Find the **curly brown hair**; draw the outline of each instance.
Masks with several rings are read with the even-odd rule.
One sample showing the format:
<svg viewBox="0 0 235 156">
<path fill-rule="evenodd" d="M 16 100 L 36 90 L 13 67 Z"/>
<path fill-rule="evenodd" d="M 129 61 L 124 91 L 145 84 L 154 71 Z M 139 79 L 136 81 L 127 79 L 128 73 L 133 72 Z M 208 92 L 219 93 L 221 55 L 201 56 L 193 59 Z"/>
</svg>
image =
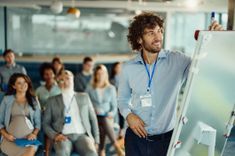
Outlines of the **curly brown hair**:
<svg viewBox="0 0 235 156">
<path fill-rule="evenodd" d="M 128 42 L 130 43 L 133 50 L 140 50 L 141 48 L 141 44 L 139 44 L 139 40 L 142 36 L 144 32 L 144 29 L 147 28 L 152 29 L 158 26 L 161 28 L 165 27 L 164 26 L 164 20 L 159 16 L 153 12 L 144 12 L 140 14 L 136 16 L 135 16 L 128 29 L 129 31 L 128 35 L 127 36 Z"/>
</svg>

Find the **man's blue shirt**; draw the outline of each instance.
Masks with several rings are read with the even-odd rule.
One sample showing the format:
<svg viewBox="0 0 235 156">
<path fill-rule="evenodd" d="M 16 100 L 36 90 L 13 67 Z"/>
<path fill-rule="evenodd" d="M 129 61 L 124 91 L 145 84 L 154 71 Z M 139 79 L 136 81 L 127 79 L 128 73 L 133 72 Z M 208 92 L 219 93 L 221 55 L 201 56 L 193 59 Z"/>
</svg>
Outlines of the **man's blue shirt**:
<svg viewBox="0 0 235 156">
<path fill-rule="evenodd" d="M 123 64 L 120 79 L 118 90 L 118 103 L 121 114 L 126 118 L 128 114 L 132 112 L 140 117 L 146 124 L 145 128 L 150 135 L 161 134 L 169 131 L 173 129 L 176 122 L 176 112 L 177 96 L 179 92 L 181 86 L 188 74 L 189 68 L 191 63 L 191 59 L 185 55 L 181 53 L 177 52 L 173 52 L 165 50 L 161 50 L 159 54 L 152 82 L 150 87 L 152 100 L 152 106 L 146 107 L 141 106 L 140 96 L 146 95 L 148 84 L 149 78 L 146 71 L 142 57 L 140 51 L 137 57 Z M 152 73 L 154 63 L 150 65 L 148 63 L 147 65 L 148 70 Z"/>
</svg>

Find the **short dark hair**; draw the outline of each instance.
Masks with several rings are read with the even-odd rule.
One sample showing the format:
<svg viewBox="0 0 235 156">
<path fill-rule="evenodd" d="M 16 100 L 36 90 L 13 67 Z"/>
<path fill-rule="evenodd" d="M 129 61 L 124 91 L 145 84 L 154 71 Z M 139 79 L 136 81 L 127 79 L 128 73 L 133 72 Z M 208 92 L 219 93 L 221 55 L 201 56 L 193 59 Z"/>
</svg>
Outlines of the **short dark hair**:
<svg viewBox="0 0 235 156">
<path fill-rule="evenodd" d="M 85 64 L 85 63 L 93 61 L 94 60 L 90 57 L 85 57 L 83 60 L 83 64 Z"/>
<path fill-rule="evenodd" d="M 7 54 L 12 53 L 14 54 L 14 51 L 11 49 L 6 49 L 3 54 L 3 56 L 4 58 Z"/>
<path fill-rule="evenodd" d="M 45 70 L 49 70 L 48 69 L 52 70 L 54 74 L 56 73 L 54 68 L 51 63 L 50 63 L 44 62 L 46 63 L 41 64 L 39 71 L 40 69 L 40 75 L 43 80 L 44 80 L 44 75 L 43 77 Z"/>
<path fill-rule="evenodd" d="M 161 28 L 165 27 L 164 26 L 164 20 L 159 16 L 156 13 L 152 12 L 144 12 L 134 17 L 133 21 L 130 24 L 129 29 L 128 27 L 129 32 L 127 36 L 128 42 L 130 43 L 133 50 L 140 50 L 141 48 L 141 44 L 139 44 L 138 40 L 142 37 L 145 28 L 149 28 L 151 29 L 157 27 L 155 26 L 159 26 Z"/>
</svg>

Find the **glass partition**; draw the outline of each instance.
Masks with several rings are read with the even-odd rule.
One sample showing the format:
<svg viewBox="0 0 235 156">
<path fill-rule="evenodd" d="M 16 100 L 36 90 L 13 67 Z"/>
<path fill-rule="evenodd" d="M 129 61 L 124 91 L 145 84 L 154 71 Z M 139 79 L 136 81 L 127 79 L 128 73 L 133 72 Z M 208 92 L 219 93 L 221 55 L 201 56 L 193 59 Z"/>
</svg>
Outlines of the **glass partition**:
<svg viewBox="0 0 235 156">
<path fill-rule="evenodd" d="M 99 54 L 116 52 L 117 53 L 128 53 L 130 50 L 126 37 L 127 33 L 127 28 L 129 24 L 129 15 L 124 10 L 112 9 L 86 9 L 84 8 L 80 9 L 81 15 L 79 19 L 72 18 L 66 15 L 67 8 L 64 8 L 64 12 L 58 15 L 52 14 L 49 8 L 42 8 L 41 10 L 17 8 L 8 8 L 8 47 L 14 49 L 18 52 L 21 52 L 25 54 L 42 54 L 40 55 L 49 54 L 61 54 L 65 55 L 74 54 Z"/>
<path fill-rule="evenodd" d="M 235 36 L 235 31 L 222 31 L 218 32 L 202 31 L 201 30 L 194 55 L 193 60 L 183 96 L 182 104 L 180 104 L 179 119 L 174 132 L 168 152 L 168 156 L 213 156 L 220 156 L 225 142 L 225 138 L 224 136 L 226 124 L 228 121 L 235 102 L 235 50 L 235 44 L 234 40 Z"/>
</svg>

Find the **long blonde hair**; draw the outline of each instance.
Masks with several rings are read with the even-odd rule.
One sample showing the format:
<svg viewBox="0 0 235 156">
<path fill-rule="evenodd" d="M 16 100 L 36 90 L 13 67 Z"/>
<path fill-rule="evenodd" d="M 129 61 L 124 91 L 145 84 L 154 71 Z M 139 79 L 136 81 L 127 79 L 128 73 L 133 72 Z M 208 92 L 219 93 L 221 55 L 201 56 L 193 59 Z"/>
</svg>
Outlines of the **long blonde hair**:
<svg viewBox="0 0 235 156">
<path fill-rule="evenodd" d="M 97 88 L 98 82 L 97 76 L 97 72 L 100 70 L 103 70 L 105 74 L 105 78 L 104 87 L 106 87 L 110 85 L 108 73 L 107 68 L 102 64 L 101 64 L 97 66 L 94 70 L 92 81 L 91 83 L 93 88 Z"/>
</svg>

